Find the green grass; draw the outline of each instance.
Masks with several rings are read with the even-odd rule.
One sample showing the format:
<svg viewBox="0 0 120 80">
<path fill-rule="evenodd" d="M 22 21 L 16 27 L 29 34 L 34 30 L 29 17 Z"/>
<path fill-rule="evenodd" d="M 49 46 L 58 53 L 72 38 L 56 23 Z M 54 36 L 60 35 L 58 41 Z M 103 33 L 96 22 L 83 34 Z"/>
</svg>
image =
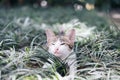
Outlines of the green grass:
<svg viewBox="0 0 120 80">
<path fill-rule="evenodd" d="M 0 11 L 0 66 L 1 80 L 6 80 L 10 79 L 15 80 L 38 80 L 38 78 L 44 80 L 56 80 L 61 79 L 61 76 L 57 73 L 55 72 L 57 71 L 62 75 L 67 75 L 68 69 L 68 68 L 64 61 L 60 61 L 59 59 L 52 55 L 47 52 L 45 44 L 46 42 L 46 38 L 44 30 L 47 28 L 51 28 L 53 30 L 57 33 L 59 27 L 64 27 L 65 31 L 70 28 L 75 28 L 77 32 L 75 46 L 74 50 L 77 56 L 78 68 L 77 73 L 75 77 L 75 80 L 119 80 L 120 70 L 120 33 L 116 26 L 109 24 L 109 18 L 105 17 L 106 16 L 100 17 L 97 15 L 97 11 L 88 11 L 84 10 L 80 11 L 75 11 L 73 8 L 69 7 L 58 7 L 42 9 L 43 8 L 41 8 L 19 7 L 17 8 L 13 8 L 9 9 L 1 8 Z M 45 62 L 47 62 L 53 64 L 53 66 L 44 70 L 42 67 Z M 46 60 L 49 57 L 51 61 Z"/>
</svg>

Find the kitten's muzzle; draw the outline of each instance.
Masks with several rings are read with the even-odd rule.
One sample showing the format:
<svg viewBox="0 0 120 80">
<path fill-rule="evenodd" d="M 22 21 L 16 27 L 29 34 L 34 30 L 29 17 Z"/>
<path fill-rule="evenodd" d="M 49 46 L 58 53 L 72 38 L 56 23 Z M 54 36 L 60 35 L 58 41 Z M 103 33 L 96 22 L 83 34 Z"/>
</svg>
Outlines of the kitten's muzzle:
<svg viewBox="0 0 120 80">
<path fill-rule="evenodd" d="M 58 54 L 59 48 L 56 48 L 54 53 L 57 54 Z"/>
</svg>

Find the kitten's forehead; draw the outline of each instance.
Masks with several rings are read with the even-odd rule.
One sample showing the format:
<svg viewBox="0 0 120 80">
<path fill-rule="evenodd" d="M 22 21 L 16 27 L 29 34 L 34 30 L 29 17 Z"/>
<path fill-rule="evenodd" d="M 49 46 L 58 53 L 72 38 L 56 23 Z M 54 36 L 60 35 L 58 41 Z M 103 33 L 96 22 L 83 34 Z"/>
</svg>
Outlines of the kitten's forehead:
<svg viewBox="0 0 120 80">
<path fill-rule="evenodd" d="M 57 39 L 59 42 L 64 43 L 69 43 L 69 39 L 68 39 L 64 37 L 61 37 Z"/>
<path fill-rule="evenodd" d="M 58 36 L 60 35 L 57 36 L 53 38 L 52 39 L 49 43 L 57 43 L 55 42 L 62 43 L 60 42 L 64 43 L 63 42 L 70 44 L 70 41 L 68 37 L 66 36 Z"/>
<path fill-rule="evenodd" d="M 55 42 L 59 40 L 61 42 L 70 42 L 69 38 L 66 36 L 58 36 L 60 35 L 57 36 L 51 39 L 53 40 L 50 41 Z"/>
<path fill-rule="evenodd" d="M 68 42 L 69 44 L 70 41 L 68 37 L 66 36 L 61 36 L 57 38 L 62 42 Z"/>
</svg>

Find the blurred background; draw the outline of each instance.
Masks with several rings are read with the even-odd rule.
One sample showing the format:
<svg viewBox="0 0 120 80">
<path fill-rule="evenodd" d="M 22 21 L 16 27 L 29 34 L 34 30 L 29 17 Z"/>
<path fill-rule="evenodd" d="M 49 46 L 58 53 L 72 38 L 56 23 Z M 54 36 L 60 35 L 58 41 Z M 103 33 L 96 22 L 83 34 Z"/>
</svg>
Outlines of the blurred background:
<svg viewBox="0 0 120 80">
<path fill-rule="evenodd" d="M 74 6 L 81 5 L 83 7 L 87 8 L 89 10 L 91 6 L 91 9 L 95 8 L 100 9 L 112 9 L 119 8 L 120 6 L 120 0 L 104 0 L 106 1 L 102 0 L 0 0 L 0 6 L 5 7 L 21 6 L 26 5 L 30 5 L 36 7 L 34 6 L 38 7 L 39 6 L 43 7 L 48 6 L 46 7 L 55 6 Z"/>
<path fill-rule="evenodd" d="M 46 7 L 55 6 L 74 6 L 78 7 L 78 5 L 86 8 L 89 10 L 90 9 L 96 8 L 99 9 L 112 9 L 119 8 L 120 6 L 120 0 L 0 0 L 0 6 L 5 7 L 3 6 L 7 7 L 20 6 L 26 5 L 30 5 L 35 7 L 42 6 L 40 7 L 45 7 L 48 6 Z"/>
<path fill-rule="evenodd" d="M 8 9 L 13 7 L 28 6 L 35 8 L 44 8 L 48 9 L 52 7 L 59 7 L 57 6 L 61 7 L 59 6 L 64 7 L 69 7 L 74 8 L 74 10 L 78 11 L 82 11 L 84 9 L 89 11 L 96 10 L 101 12 L 98 12 L 98 15 L 103 16 L 104 14 L 105 13 L 111 17 L 111 19 L 112 17 L 114 22 L 115 20 L 115 23 L 119 24 L 120 20 L 120 0 L 0 0 L 0 7 L 3 8 L 3 7 Z"/>
</svg>

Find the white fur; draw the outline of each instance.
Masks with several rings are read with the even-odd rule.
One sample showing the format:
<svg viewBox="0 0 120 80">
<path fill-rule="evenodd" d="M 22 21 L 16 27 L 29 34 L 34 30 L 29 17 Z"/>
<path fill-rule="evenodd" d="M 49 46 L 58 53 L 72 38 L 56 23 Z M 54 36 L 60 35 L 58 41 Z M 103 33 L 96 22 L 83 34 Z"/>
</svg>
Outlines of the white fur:
<svg viewBox="0 0 120 80">
<path fill-rule="evenodd" d="M 52 43 L 49 47 L 48 52 L 51 53 L 56 56 L 62 59 L 63 60 L 67 57 L 69 56 L 72 51 L 73 50 L 70 51 L 68 46 L 62 45 L 61 44 L 62 42 L 58 39 L 56 42 L 55 41 L 53 46 Z M 57 54 L 56 55 L 55 50 L 58 48 L 59 49 Z"/>
<path fill-rule="evenodd" d="M 50 52 L 48 53 L 51 53 L 60 58 L 63 60 L 65 60 L 66 63 L 68 63 L 68 65 L 70 68 L 69 72 L 69 76 L 65 76 L 64 79 L 65 80 L 73 80 L 76 72 L 76 56 L 73 52 L 73 50 L 69 50 L 69 47 L 64 45 L 61 45 L 62 42 L 58 39 L 55 43 L 54 41 L 54 45 L 51 44 L 49 47 L 48 51 Z M 59 53 L 57 54 L 54 53 L 57 47 L 58 49 L 59 47 Z"/>
</svg>

